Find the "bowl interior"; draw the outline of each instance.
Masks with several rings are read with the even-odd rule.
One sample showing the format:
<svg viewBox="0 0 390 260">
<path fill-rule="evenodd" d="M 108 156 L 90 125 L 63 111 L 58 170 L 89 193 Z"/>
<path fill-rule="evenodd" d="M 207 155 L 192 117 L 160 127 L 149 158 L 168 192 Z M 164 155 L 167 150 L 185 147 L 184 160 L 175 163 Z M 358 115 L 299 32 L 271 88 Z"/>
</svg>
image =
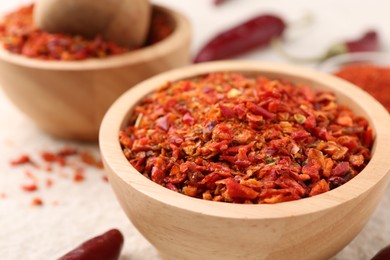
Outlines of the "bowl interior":
<svg viewBox="0 0 390 260">
<path fill-rule="evenodd" d="M 38 69 L 51 70 L 64 70 L 68 71 L 77 70 L 85 71 L 120 67 L 124 65 L 135 64 L 156 59 L 165 54 L 167 49 L 174 48 L 177 44 L 181 42 L 181 38 L 187 38 L 182 35 L 190 33 L 190 29 L 189 20 L 181 14 L 169 8 L 159 5 L 153 4 L 152 10 L 155 15 L 160 15 L 166 17 L 168 24 L 172 27 L 173 31 L 165 38 L 153 44 L 118 55 L 114 55 L 103 58 L 88 59 L 77 61 L 60 61 L 54 60 L 49 61 L 30 58 L 20 55 L 12 53 L 0 47 L 0 59 L 1 59 L 14 64 Z"/>
<path fill-rule="evenodd" d="M 108 111 L 101 126 L 99 139 L 102 153 L 106 166 L 127 183 L 140 192 L 164 204 L 203 214 L 236 218 L 280 218 L 295 215 L 306 214 L 327 209 L 336 206 L 353 199 L 367 192 L 380 181 L 385 181 L 390 168 L 390 163 L 388 159 L 390 155 L 390 134 L 388 130 L 390 126 L 390 117 L 384 108 L 373 98 L 360 89 L 349 83 L 333 76 L 317 72 L 309 69 L 285 65 L 253 62 L 235 61 L 225 61 L 200 64 L 167 72 L 149 79 L 139 84 L 120 97 Z M 307 84 L 315 89 L 320 89 L 336 93 L 339 103 L 348 105 L 354 112 L 367 118 L 373 128 L 376 138 L 372 153 L 372 159 L 363 171 L 347 183 L 335 189 L 316 196 L 295 201 L 286 202 L 269 205 L 267 204 L 249 205 L 221 203 L 192 198 L 166 189 L 146 178 L 134 169 L 123 155 L 118 138 L 119 130 L 125 127 L 134 107 L 142 97 L 149 93 L 167 81 L 176 81 L 218 71 L 231 71 L 240 72 L 249 75 L 263 75 L 270 78 L 286 80 L 295 83 Z"/>
</svg>

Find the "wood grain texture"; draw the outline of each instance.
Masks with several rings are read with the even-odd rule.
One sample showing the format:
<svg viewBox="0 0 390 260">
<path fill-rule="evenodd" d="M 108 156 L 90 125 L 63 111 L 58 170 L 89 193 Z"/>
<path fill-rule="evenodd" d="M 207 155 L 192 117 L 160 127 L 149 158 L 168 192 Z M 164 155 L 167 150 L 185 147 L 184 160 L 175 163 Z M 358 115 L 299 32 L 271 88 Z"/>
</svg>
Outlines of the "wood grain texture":
<svg viewBox="0 0 390 260">
<path fill-rule="evenodd" d="M 97 141 L 98 131 L 101 121 L 108 107 L 124 92 L 141 81 L 154 75 L 167 70 L 189 64 L 190 60 L 190 45 L 191 31 L 189 21 L 182 15 L 172 10 L 159 6 L 155 6 L 157 11 L 165 13 L 171 17 L 175 27 L 174 33 L 162 41 L 150 46 L 123 54 L 102 59 L 90 59 L 82 61 L 46 61 L 31 59 L 18 55 L 12 54 L 0 48 L 0 83 L 6 94 L 13 102 L 19 108 L 44 130 L 58 137 L 79 140 L 88 140 Z"/>
<path fill-rule="evenodd" d="M 386 110 L 374 99 L 360 89 L 343 80 L 308 69 L 285 65 L 239 61 L 223 61 L 203 64 L 175 70 L 158 75 L 139 84 L 124 94 L 111 106 L 102 123 L 99 139 L 102 156 L 109 175 L 110 182 L 123 209 L 131 221 L 139 230 L 159 251 L 163 259 L 257 259 L 329 259 L 350 242 L 360 231 L 370 217 L 377 205 L 390 179 L 390 117 Z M 371 161 L 361 173 L 346 184 L 334 190 L 306 199 L 270 205 L 245 205 L 214 202 L 191 198 L 164 188 L 144 177 L 131 166 L 123 154 L 118 139 L 118 131 L 125 126 L 134 106 L 139 99 L 168 80 L 174 81 L 214 71 L 236 71 L 248 74 L 261 74 L 268 77 L 285 79 L 292 82 L 309 84 L 316 89 L 330 90 L 336 93 L 340 103 L 347 104 L 357 113 L 368 118 L 374 130 L 376 138 Z"/>
</svg>

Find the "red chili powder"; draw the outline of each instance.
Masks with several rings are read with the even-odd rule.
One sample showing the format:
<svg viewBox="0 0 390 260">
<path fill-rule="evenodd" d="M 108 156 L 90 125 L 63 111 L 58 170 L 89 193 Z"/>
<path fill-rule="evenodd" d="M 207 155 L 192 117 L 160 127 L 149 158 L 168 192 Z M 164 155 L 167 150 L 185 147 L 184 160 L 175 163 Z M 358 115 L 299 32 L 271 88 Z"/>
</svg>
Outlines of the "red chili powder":
<svg viewBox="0 0 390 260">
<path fill-rule="evenodd" d="M 370 151 L 373 141 L 372 131 L 366 119 L 353 113 L 348 107 L 338 104 L 335 94 L 329 92 L 315 91 L 306 85 L 294 85 L 283 80 L 275 80 L 263 77 L 250 77 L 237 73 L 214 73 L 197 78 L 167 84 L 145 97 L 136 107 L 127 127 L 118 134 L 125 155 L 131 164 L 146 177 L 171 190 L 193 197 L 209 200 L 236 203 L 274 203 L 310 197 L 338 187 L 356 176 L 366 165 L 370 158 Z"/>
<path fill-rule="evenodd" d="M 354 65 L 349 65 L 342 68 L 334 74 L 358 86 L 370 94 L 375 98 L 390 112 L 390 68 L 386 67 L 381 67 L 376 65 L 366 64 L 356 64 Z"/>
<path fill-rule="evenodd" d="M 116 55 L 131 51 L 131 49 L 122 47 L 110 41 L 106 41 L 99 35 L 92 39 L 90 39 L 77 35 L 70 35 L 57 33 L 55 34 L 42 31 L 35 27 L 33 23 L 33 12 L 34 4 L 23 7 L 5 16 L 0 24 L 0 41 L 5 49 L 13 53 L 20 54 L 32 58 L 48 60 L 62 60 L 66 61 L 75 60 L 81 60 L 89 58 L 102 58 L 112 55 Z M 173 31 L 173 27 L 168 18 L 163 14 L 155 11 L 152 13 L 150 33 L 146 42 L 145 46 L 154 44 L 168 36 Z"/>
</svg>

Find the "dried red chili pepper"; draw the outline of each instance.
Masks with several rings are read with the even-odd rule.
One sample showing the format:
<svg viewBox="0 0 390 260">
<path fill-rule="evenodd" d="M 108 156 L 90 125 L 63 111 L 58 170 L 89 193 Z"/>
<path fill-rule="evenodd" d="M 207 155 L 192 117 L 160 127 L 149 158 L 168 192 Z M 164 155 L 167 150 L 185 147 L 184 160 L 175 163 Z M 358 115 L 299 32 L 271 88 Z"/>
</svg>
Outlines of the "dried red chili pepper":
<svg viewBox="0 0 390 260">
<path fill-rule="evenodd" d="M 359 37 L 359 38 L 351 40 L 347 40 L 333 44 L 325 53 L 319 56 L 313 57 L 300 57 L 294 56 L 288 53 L 282 48 L 280 39 L 275 39 L 272 44 L 277 51 L 283 56 L 288 59 L 295 62 L 321 62 L 331 57 L 338 55 L 347 53 L 362 52 L 372 52 L 380 50 L 380 40 L 378 32 L 374 30 L 369 30 Z"/>
<path fill-rule="evenodd" d="M 390 259 L 390 245 L 387 246 L 382 249 L 376 254 L 370 259 L 372 260 L 386 260 Z"/>
<path fill-rule="evenodd" d="M 379 42 L 379 36 L 377 32 L 373 30 L 368 30 L 370 31 L 365 32 L 362 36 L 357 39 L 352 40 L 348 40 L 343 43 L 340 43 L 336 44 L 329 49 L 322 59 L 323 60 L 336 55 L 347 53 L 359 52 L 374 51 L 378 51 L 380 47 Z"/>
<path fill-rule="evenodd" d="M 226 2 L 226 0 L 213 0 L 214 5 L 216 5 L 217 6 L 222 4 Z"/>
<path fill-rule="evenodd" d="M 122 247 L 124 241 L 124 237 L 120 231 L 116 229 L 112 229 L 102 234 L 86 241 L 74 249 L 58 259 L 61 260 L 89 260 L 93 259 L 116 260 L 119 258 Z"/>
<path fill-rule="evenodd" d="M 264 14 L 252 18 L 234 27 L 220 33 L 203 46 L 194 59 L 195 63 L 203 62 L 207 61 L 224 59 L 247 52 L 256 48 L 268 46 L 274 38 L 281 36 L 286 27 L 285 22 L 278 16 L 270 14 Z"/>
<path fill-rule="evenodd" d="M 384 90 L 390 89 L 390 67 L 383 67 L 371 64 L 351 64 L 343 67 L 334 73 L 335 75 L 348 81 L 358 86 L 369 93 L 375 98 L 390 112 L 390 94 L 385 93 Z"/>
<path fill-rule="evenodd" d="M 366 119 L 353 113 L 348 107 L 337 104 L 335 93 L 316 91 L 305 85 L 294 85 L 288 82 L 259 77 L 247 77 L 239 73 L 226 73 L 220 72 L 172 83 L 168 83 L 149 95 L 136 106 L 128 126 L 119 133 L 119 139 L 126 157 L 135 168 L 153 181 L 169 189 L 189 196 L 210 200 L 237 203 L 274 203 L 314 196 L 344 184 L 358 174 L 368 164 L 373 138 L 372 131 Z"/>
</svg>

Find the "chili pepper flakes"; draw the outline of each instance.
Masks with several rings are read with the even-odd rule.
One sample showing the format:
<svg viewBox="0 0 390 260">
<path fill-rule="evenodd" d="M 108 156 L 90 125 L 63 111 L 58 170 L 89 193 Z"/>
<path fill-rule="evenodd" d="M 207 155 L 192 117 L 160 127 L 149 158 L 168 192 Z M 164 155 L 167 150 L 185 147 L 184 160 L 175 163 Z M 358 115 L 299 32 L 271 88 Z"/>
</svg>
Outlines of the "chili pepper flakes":
<svg viewBox="0 0 390 260">
<path fill-rule="evenodd" d="M 358 86 L 369 93 L 375 98 L 390 112 L 390 68 L 388 67 L 383 67 L 371 64 L 352 64 L 343 67 L 335 72 L 335 75 L 348 81 Z"/>
<path fill-rule="evenodd" d="M 189 196 L 209 200 L 236 203 L 276 203 L 310 197 L 334 189 L 356 176 L 368 163 L 373 140 L 372 131 L 366 119 L 353 113 L 347 106 L 339 105 L 334 93 L 312 90 L 309 86 L 271 79 L 262 76 L 248 77 L 240 73 L 222 72 L 176 82 L 169 82 L 144 98 L 135 108 L 128 125 L 118 135 L 125 156 L 136 169 L 149 179 L 169 189 Z"/>
<path fill-rule="evenodd" d="M 100 159 L 87 150 L 80 150 L 69 147 L 65 147 L 56 151 L 43 151 L 37 154 L 41 155 L 36 158 L 32 155 L 24 154 L 15 159 L 10 160 L 10 165 L 14 167 L 24 167 L 25 181 L 20 186 L 21 190 L 30 193 L 46 188 L 47 189 L 51 188 L 54 184 L 53 178 L 46 175 L 46 172 L 51 174 L 55 172 L 59 176 L 63 177 L 66 179 L 70 179 L 75 183 L 83 182 L 86 178 L 86 174 L 85 167 L 88 166 L 97 169 L 102 169 L 102 163 Z M 35 197 L 31 203 L 33 205 L 43 205 L 43 200 L 39 197 L 40 203 Z M 107 177 L 102 172 L 102 181 L 107 182 L 104 177 Z M 56 206 L 58 202 L 51 204 Z M 42 172 L 46 176 L 41 176 Z"/>
<path fill-rule="evenodd" d="M 27 155 L 24 154 L 20 156 L 20 157 L 10 161 L 10 164 L 14 166 L 19 165 L 27 164 L 31 164 L 32 163 L 31 158 Z"/>
<path fill-rule="evenodd" d="M 33 206 L 42 206 L 43 204 L 43 200 L 41 198 L 37 197 L 36 197 L 32 199 L 31 204 Z"/>
<path fill-rule="evenodd" d="M 79 35 L 72 35 L 57 33 L 48 33 L 36 28 L 33 22 L 33 14 L 34 4 L 22 7 L 15 11 L 10 13 L 4 17 L 0 24 L 0 41 L 4 48 L 12 53 L 19 54 L 32 58 L 47 60 L 61 60 L 65 61 L 82 60 L 89 58 L 103 58 L 108 56 L 121 54 L 133 50 L 128 48 L 122 47 L 113 42 L 103 40 L 100 34 L 92 39 L 85 38 Z M 149 36 L 145 46 L 155 44 L 171 34 L 173 30 L 173 26 L 169 21 L 167 17 L 157 12 L 152 12 L 151 27 Z"/>
</svg>

